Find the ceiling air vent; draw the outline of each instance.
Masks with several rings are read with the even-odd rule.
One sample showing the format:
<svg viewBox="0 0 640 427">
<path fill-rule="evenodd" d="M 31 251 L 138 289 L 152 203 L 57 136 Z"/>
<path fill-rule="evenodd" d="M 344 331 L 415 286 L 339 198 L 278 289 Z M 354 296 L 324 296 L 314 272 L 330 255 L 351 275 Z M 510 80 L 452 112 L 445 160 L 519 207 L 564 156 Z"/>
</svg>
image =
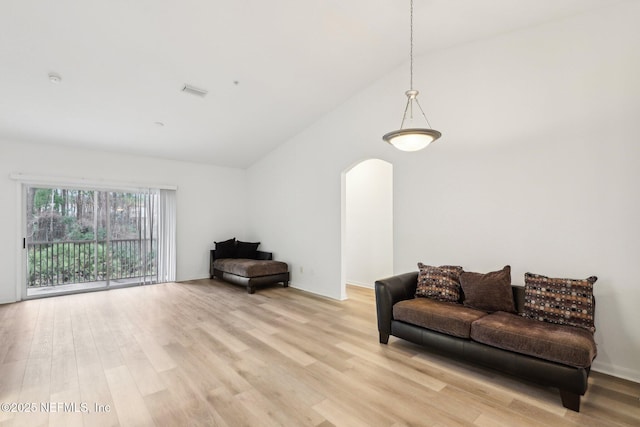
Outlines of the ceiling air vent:
<svg viewBox="0 0 640 427">
<path fill-rule="evenodd" d="M 191 85 L 185 84 L 182 90 L 183 92 L 191 94 L 197 96 L 201 97 L 205 97 L 207 95 L 208 91 L 203 89 L 201 89 Z"/>
</svg>

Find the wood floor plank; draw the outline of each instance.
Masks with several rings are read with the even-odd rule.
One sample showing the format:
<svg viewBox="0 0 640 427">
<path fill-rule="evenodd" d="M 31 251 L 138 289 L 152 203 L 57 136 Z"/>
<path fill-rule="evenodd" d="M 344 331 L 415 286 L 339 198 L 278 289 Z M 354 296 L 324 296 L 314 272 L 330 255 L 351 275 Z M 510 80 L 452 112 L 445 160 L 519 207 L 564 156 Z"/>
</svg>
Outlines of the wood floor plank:
<svg viewBox="0 0 640 427">
<path fill-rule="evenodd" d="M 136 386 L 132 376 L 126 366 L 121 366 L 114 368 L 110 368 L 105 371 L 105 375 L 110 389 L 118 419 L 121 426 L 134 426 L 153 425 L 153 420 L 147 408 L 145 403 Z"/>
<path fill-rule="evenodd" d="M 79 388 L 73 389 L 65 389 L 59 392 L 51 394 L 50 402 L 51 406 L 57 408 L 49 413 L 49 426 L 72 427 L 80 427 L 84 425 L 83 416 L 83 411 L 88 411 L 94 409 L 87 405 L 85 406 L 81 400 Z"/>
<path fill-rule="evenodd" d="M 283 411 L 283 409 L 270 400 L 268 396 L 255 389 L 252 389 L 234 396 L 242 406 L 244 410 L 250 413 L 266 425 L 291 426 L 298 426 L 305 425 L 301 420 L 297 419 L 295 411 Z"/>
<path fill-rule="evenodd" d="M 21 388 L 27 364 L 27 359 L 5 363 L 0 363 L 0 378 L 2 379 L 0 382 L 0 392 L 4 393 L 13 390 Z"/>
<path fill-rule="evenodd" d="M 403 381 L 391 371 L 379 370 L 375 364 L 355 357 L 352 362 L 353 368 L 344 374 L 353 381 L 366 382 L 369 387 L 369 398 L 383 407 L 387 404 L 390 395 L 394 395 L 394 416 L 396 423 L 412 425 L 435 425 L 446 420 L 446 425 L 462 425 L 471 423 L 482 412 L 475 408 L 459 404 L 454 400 L 444 395 L 439 391 L 435 391 L 424 385 L 417 382 L 409 382 Z M 456 410 L 447 412 L 452 406 Z M 372 376 L 371 372 L 378 372 Z"/>
<path fill-rule="evenodd" d="M 157 392 L 144 396 L 144 401 L 156 425 L 161 426 L 175 426 L 184 425 L 186 415 L 182 409 L 175 402 L 171 393 L 167 389 L 163 388 Z"/>
<path fill-rule="evenodd" d="M 272 312 L 283 317 L 300 323 L 308 323 L 309 321 L 308 317 L 301 313 L 297 313 L 293 310 L 287 307 L 280 306 L 270 302 L 261 304 L 260 307 Z"/>
<path fill-rule="evenodd" d="M 118 367 L 124 364 L 120 349 L 108 326 L 109 322 L 117 316 L 111 316 L 109 312 L 97 308 L 97 305 L 94 301 L 87 316 L 91 330 L 91 334 L 93 338 L 93 343 L 98 351 L 102 364 L 105 369 Z"/>
<path fill-rule="evenodd" d="M 45 358 L 40 357 L 38 358 L 28 358 L 26 365 L 22 385 L 23 389 L 26 389 L 35 387 L 44 388 L 48 391 L 50 386 L 52 363 L 51 357 Z"/>
<path fill-rule="evenodd" d="M 29 357 L 31 349 L 32 341 L 32 336 L 25 336 L 25 337 L 13 340 L 10 342 L 6 342 L 6 351 L 4 351 L 3 363 L 9 363 L 19 361 L 26 361 Z"/>
<path fill-rule="evenodd" d="M 303 366 L 307 366 L 315 362 L 317 360 L 303 351 L 287 343 L 283 340 L 275 336 L 267 334 L 258 329 L 249 330 L 248 333 L 280 353 L 292 361 Z"/>
<path fill-rule="evenodd" d="M 243 354 L 243 359 L 234 363 L 234 367 L 250 385 L 278 408 L 287 408 L 286 412 L 289 418 L 297 425 L 316 425 L 321 423 L 325 420 L 311 407 L 324 399 L 323 395 L 312 388 L 293 372 L 278 364 L 278 357 L 272 358 L 266 358 L 262 355 L 258 355 L 250 350 Z"/>
<path fill-rule="evenodd" d="M 291 288 L 269 287 L 250 295 L 241 287 L 206 279 L 34 300 L 0 306 L 0 400 L 11 402 L 73 402 L 110 408 L 110 412 L 0 413 L 0 426 L 80 425 L 91 426 L 157 425 L 224 426 L 471 426 L 640 426 L 640 384 L 592 372 L 580 414 L 563 408 L 557 391 L 432 353 L 412 343 L 392 337 L 386 346 L 378 342 L 374 294 L 371 289 L 348 287 L 349 300 L 336 301 Z"/>
<path fill-rule="evenodd" d="M 274 425 L 273 420 L 265 419 L 253 411 L 249 411 L 237 397 L 239 395 L 233 395 L 223 387 L 211 391 L 207 396 L 207 400 L 221 417 L 226 425 L 242 427 L 249 427 L 263 425 Z"/>
<path fill-rule="evenodd" d="M 369 427 L 370 425 L 368 421 L 360 418 L 359 416 L 347 408 L 345 408 L 338 403 L 330 399 L 326 399 L 312 408 L 334 425 L 340 427 Z"/>
<path fill-rule="evenodd" d="M 200 322 L 198 326 L 204 331 L 210 335 L 232 351 L 237 353 L 245 351 L 250 348 L 244 343 L 238 339 L 233 335 L 222 329 L 217 325 L 209 321 L 204 322 Z"/>
<path fill-rule="evenodd" d="M 142 350 L 146 355 L 153 368 L 158 372 L 171 369 L 176 367 L 176 363 L 160 344 L 158 344 L 153 338 L 146 335 L 136 335 L 135 337 Z"/>
<path fill-rule="evenodd" d="M 88 413 L 83 414 L 84 425 L 106 426 L 117 425 L 118 421 L 117 415 L 103 366 L 97 349 L 84 346 L 81 346 L 82 350 L 76 353 L 76 361 L 78 372 L 78 378 L 81 400 L 94 407 L 98 405 L 103 408 L 109 407 L 110 410 L 97 413 L 93 411 Z"/>
<path fill-rule="evenodd" d="M 49 424 L 49 413 L 45 411 L 40 410 L 39 405 L 50 401 L 49 382 L 44 380 L 43 383 L 35 386 L 28 386 L 21 389 L 20 393 L 15 402 L 25 404 L 35 404 L 37 409 L 28 411 L 21 411 L 11 414 L 12 416 L 7 424 L 17 426 L 45 426 Z"/>
<path fill-rule="evenodd" d="M 54 353 L 51 363 L 52 363 L 50 375 L 51 386 L 51 392 L 56 393 L 71 390 L 78 389 L 79 385 L 78 374 L 78 369 L 76 361 L 75 352 Z"/>
<path fill-rule="evenodd" d="M 246 384 L 237 374 L 231 370 L 225 370 L 225 375 L 216 375 L 218 368 L 213 367 L 214 363 L 226 365 L 224 361 L 216 355 L 208 353 L 202 346 L 195 345 L 189 348 L 185 348 L 178 344 L 171 344 L 165 347 L 167 351 L 176 362 L 184 376 L 190 379 L 190 385 L 198 392 L 204 395 L 212 389 L 220 387 L 225 384 L 238 391 L 244 390 L 248 388 Z"/>
<path fill-rule="evenodd" d="M 158 374 L 145 354 L 136 343 L 132 343 L 127 347 L 123 348 L 121 351 L 124 361 L 136 384 L 141 395 L 145 396 L 159 392 L 164 390 L 164 385 Z"/>
<path fill-rule="evenodd" d="M 166 389 L 171 394 L 171 403 L 185 415 L 181 421 L 180 425 L 199 426 L 225 426 L 227 425 L 213 406 L 207 400 L 207 395 L 197 390 L 193 385 L 193 378 L 179 369 L 173 369 L 159 373 L 162 379 Z"/>
<path fill-rule="evenodd" d="M 273 334 L 279 332 L 279 329 L 268 323 L 257 319 L 249 313 L 245 311 L 241 310 L 232 310 L 229 314 L 238 318 L 245 321 L 247 326 L 245 329 L 257 328 L 268 334 Z"/>
<path fill-rule="evenodd" d="M 379 368 L 387 370 L 405 378 L 406 380 L 418 382 L 436 391 L 442 390 L 447 384 L 413 369 L 401 363 L 395 363 L 389 359 L 381 355 L 363 350 L 359 347 L 353 345 L 349 343 L 344 342 L 337 345 L 337 347 L 363 359 L 371 362 L 378 366 Z"/>
</svg>

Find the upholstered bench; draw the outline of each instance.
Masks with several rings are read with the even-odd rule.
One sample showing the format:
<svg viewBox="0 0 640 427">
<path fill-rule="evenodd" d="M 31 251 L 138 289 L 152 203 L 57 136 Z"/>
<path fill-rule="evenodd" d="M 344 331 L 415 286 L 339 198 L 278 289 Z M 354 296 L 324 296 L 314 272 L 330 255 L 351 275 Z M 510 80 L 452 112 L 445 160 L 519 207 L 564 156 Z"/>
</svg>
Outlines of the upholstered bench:
<svg viewBox="0 0 640 427">
<path fill-rule="evenodd" d="M 246 287 L 249 294 L 254 294 L 256 287 L 269 285 L 281 282 L 284 287 L 288 287 L 290 276 L 288 269 L 288 265 L 284 262 L 271 260 L 273 256 L 271 252 L 256 251 L 256 259 L 240 258 L 226 258 L 216 259 L 216 251 L 211 249 L 210 272 L 210 278 L 218 278 L 225 281 Z"/>
</svg>

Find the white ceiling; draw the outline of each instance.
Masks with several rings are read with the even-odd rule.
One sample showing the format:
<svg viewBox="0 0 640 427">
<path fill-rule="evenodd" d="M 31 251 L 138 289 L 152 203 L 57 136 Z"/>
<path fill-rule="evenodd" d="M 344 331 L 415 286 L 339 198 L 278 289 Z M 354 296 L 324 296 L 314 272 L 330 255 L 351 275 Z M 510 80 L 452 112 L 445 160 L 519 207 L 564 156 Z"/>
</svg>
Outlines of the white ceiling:
<svg viewBox="0 0 640 427">
<path fill-rule="evenodd" d="M 6 139 L 139 154 L 245 168 L 368 85 L 408 60 L 409 0 L 1 0 L 0 5 L 0 139 Z M 613 5 L 618 0 L 415 0 L 415 48 L 417 54 L 551 21 L 592 9 Z M 209 90 L 205 99 L 180 92 L 185 83 Z M 60 84 L 49 83 L 48 73 L 56 72 L 63 78 Z"/>
</svg>

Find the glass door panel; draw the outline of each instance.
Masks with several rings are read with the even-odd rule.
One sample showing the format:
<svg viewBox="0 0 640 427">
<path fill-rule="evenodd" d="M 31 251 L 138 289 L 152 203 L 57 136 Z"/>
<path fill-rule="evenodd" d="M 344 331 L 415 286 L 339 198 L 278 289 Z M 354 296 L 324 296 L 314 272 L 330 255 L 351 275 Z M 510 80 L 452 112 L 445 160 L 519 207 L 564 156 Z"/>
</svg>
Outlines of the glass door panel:
<svg viewBox="0 0 640 427">
<path fill-rule="evenodd" d="M 97 288 L 106 286 L 99 262 L 104 255 L 102 250 L 96 245 L 96 230 L 98 211 L 96 193 L 92 191 L 68 189 L 26 187 L 26 230 L 25 245 L 27 260 L 27 296 L 47 295 L 53 293 L 72 291 L 85 288 Z"/>
<path fill-rule="evenodd" d="M 133 193 L 111 192 L 108 194 L 110 223 L 109 221 L 110 281 L 111 286 L 129 285 L 135 283 L 144 284 L 156 282 L 157 263 L 156 256 L 157 234 L 156 230 L 155 209 L 158 197 L 150 193 Z"/>
<path fill-rule="evenodd" d="M 135 284 L 156 283 L 156 264 L 157 226 L 155 209 L 158 196 L 152 193 L 133 193 L 53 188 L 27 187 L 25 191 L 26 199 L 26 227 L 25 246 L 27 262 L 26 297 L 34 297 L 104 288 L 111 286 L 129 286 Z"/>
</svg>

